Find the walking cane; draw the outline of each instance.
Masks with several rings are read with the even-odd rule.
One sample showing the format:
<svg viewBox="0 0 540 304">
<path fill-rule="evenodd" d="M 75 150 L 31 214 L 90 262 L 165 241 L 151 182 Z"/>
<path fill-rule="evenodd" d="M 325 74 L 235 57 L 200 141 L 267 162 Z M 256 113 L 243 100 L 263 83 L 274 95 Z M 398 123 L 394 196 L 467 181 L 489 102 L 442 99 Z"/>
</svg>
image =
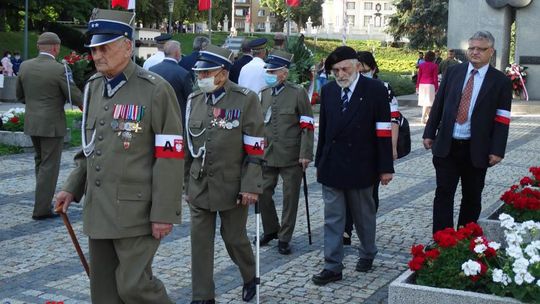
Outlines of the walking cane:
<svg viewBox="0 0 540 304">
<path fill-rule="evenodd" d="M 255 204 L 256 224 L 256 279 L 255 277 L 256 285 L 256 303 L 259 304 L 260 286 L 260 242 L 259 238 L 260 238 L 259 226 L 261 217 L 260 212 L 259 205 L 259 201 L 257 200 Z"/>
<path fill-rule="evenodd" d="M 305 201 L 306 209 L 307 223 L 308 233 L 309 245 L 312 245 L 312 241 L 310 223 L 310 216 L 308 202 L 308 193 L 307 180 L 305 170 L 303 173 L 303 185 Z"/>
<path fill-rule="evenodd" d="M 67 215 L 67 214 L 62 211 L 62 204 L 55 209 L 56 213 L 60 214 L 67 229 L 71 239 L 74 245 L 81 262 L 85 270 L 87 275 L 89 276 L 89 267 L 87 261 L 81 248 L 78 241 L 71 224 Z"/>
</svg>

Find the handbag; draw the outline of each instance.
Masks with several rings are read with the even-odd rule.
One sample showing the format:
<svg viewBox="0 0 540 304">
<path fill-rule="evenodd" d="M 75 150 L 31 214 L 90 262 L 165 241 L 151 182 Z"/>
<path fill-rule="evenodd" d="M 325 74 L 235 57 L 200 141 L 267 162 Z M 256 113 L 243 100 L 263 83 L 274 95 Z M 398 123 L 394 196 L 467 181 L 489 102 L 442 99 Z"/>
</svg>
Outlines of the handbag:
<svg viewBox="0 0 540 304">
<path fill-rule="evenodd" d="M 400 113 L 400 117 L 398 118 L 399 126 L 397 145 L 397 149 L 398 159 L 402 158 L 409 154 L 411 150 L 411 139 L 409 123 L 407 119 Z"/>
</svg>

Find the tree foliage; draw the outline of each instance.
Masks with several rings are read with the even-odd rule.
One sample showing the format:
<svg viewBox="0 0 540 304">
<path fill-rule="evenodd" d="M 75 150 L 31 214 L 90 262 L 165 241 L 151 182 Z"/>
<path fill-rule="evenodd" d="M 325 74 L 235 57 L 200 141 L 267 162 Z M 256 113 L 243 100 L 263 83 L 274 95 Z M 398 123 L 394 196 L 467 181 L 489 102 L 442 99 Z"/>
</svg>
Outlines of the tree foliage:
<svg viewBox="0 0 540 304">
<path fill-rule="evenodd" d="M 429 49 L 435 47 L 442 47 L 446 45 L 446 31 L 448 24 L 448 0 L 398 0 L 394 3 L 397 12 L 390 19 L 388 32 L 397 40 L 406 37 L 410 40 L 410 47 L 414 49 Z"/>
<path fill-rule="evenodd" d="M 292 7 L 290 11 L 291 16 L 291 20 L 295 21 L 302 28 L 310 16 L 314 26 L 321 25 L 322 13 L 321 7 L 324 0 L 301 0 L 301 5 L 297 7 Z M 260 0 L 260 5 L 269 8 L 271 12 L 275 13 L 276 23 L 276 30 L 279 31 L 284 30 L 283 25 L 287 19 L 288 11 L 288 6 L 286 5 L 284 0 Z"/>
</svg>

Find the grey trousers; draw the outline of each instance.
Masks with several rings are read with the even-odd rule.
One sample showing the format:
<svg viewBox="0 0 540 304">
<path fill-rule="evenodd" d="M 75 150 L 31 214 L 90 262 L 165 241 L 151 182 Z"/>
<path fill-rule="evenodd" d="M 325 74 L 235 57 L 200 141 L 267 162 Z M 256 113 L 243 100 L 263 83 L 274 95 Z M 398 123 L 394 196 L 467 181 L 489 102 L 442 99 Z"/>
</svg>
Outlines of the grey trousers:
<svg viewBox="0 0 540 304">
<path fill-rule="evenodd" d="M 322 194 L 325 207 L 324 212 L 325 217 L 324 232 L 324 246 L 325 264 L 324 269 L 330 270 L 336 272 L 341 272 L 343 268 L 342 262 L 344 257 L 343 241 L 342 240 L 346 219 L 346 205 L 350 208 L 351 213 L 357 234 L 360 240 L 359 253 L 359 258 L 373 259 L 378 251 L 375 243 L 376 225 L 376 208 L 372 193 L 373 186 L 360 189 L 349 189 L 345 190 L 329 187 L 322 185 Z"/>
<path fill-rule="evenodd" d="M 92 303 L 120 304 L 124 303 L 145 304 L 155 303 L 172 304 L 170 299 L 162 282 L 152 274 L 152 261 L 160 242 L 149 235 L 135 237 L 116 239 L 95 239 L 89 238 L 90 266 L 90 287 Z"/>
</svg>

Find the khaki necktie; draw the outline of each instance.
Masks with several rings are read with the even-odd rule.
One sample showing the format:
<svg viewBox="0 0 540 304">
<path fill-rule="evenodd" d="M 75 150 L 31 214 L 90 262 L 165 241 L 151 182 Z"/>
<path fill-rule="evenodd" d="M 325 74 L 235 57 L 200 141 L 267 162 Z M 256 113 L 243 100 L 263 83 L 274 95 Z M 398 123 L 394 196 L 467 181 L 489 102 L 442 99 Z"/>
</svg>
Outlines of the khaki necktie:
<svg viewBox="0 0 540 304">
<path fill-rule="evenodd" d="M 474 84 L 474 76 L 478 71 L 474 69 L 470 71 L 470 76 L 468 80 L 462 93 L 460 102 L 456 119 L 457 124 L 463 124 L 467 121 L 471 100 Z"/>
</svg>

